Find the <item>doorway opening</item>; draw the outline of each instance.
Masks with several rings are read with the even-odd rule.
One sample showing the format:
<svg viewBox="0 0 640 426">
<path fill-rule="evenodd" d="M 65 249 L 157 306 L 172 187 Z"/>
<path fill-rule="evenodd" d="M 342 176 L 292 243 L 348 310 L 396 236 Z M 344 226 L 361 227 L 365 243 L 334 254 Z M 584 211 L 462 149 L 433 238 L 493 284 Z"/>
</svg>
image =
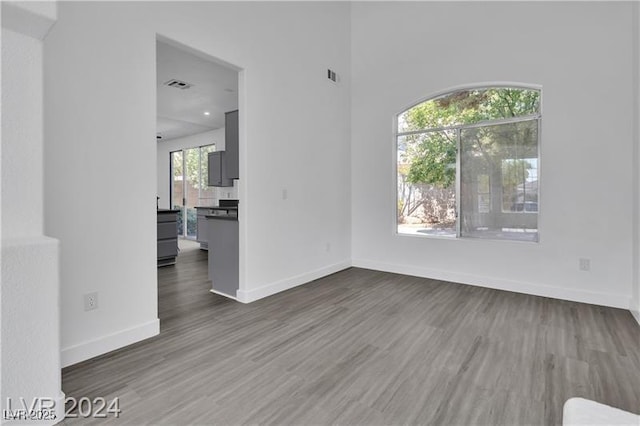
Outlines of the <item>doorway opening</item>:
<svg viewBox="0 0 640 426">
<path fill-rule="evenodd" d="M 230 147 L 234 147 L 237 160 L 239 133 L 237 119 L 233 127 L 229 118 L 240 111 L 239 87 L 242 69 L 159 35 L 156 40 L 156 80 L 157 108 L 156 113 L 158 210 L 168 209 L 177 216 L 175 241 L 177 256 L 173 265 L 158 269 L 158 315 L 161 321 L 161 332 L 189 320 L 195 312 L 208 310 L 226 300 L 212 294 L 212 280 L 209 275 L 210 253 L 208 245 L 209 226 L 202 226 L 208 220 L 200 220 L 200 215 L 211 214 L 209 207 L 219 207 L 225 201 L 238 201 L 239 171 L 235 174 L 227 173 L 225 183 L 217 186 L 209 166 L 213 157 L 232 158 Z"/>
</svg>

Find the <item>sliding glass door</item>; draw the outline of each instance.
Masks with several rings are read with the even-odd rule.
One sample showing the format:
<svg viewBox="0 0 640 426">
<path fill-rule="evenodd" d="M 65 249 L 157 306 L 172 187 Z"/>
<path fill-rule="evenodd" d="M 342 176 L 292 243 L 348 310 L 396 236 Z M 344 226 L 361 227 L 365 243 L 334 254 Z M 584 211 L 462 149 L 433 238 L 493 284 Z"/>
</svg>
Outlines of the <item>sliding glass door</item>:
<svg viewBox="0 0 640 426">
<path fill-rule="evenodd" d="M 171 204 L 172 208 L 179 210 L 178 219 L 178 235 L 190 239 L 196 239 L 197 230 L 197 213 L 195 207 L 202 205 L 211 205 L 213 201 L 213 190 L 207 186 L 208 164 L 208 153 L 215 151 L 215 144 L 175 151 L 170 153 L 171 177 Z"/>
</svg>

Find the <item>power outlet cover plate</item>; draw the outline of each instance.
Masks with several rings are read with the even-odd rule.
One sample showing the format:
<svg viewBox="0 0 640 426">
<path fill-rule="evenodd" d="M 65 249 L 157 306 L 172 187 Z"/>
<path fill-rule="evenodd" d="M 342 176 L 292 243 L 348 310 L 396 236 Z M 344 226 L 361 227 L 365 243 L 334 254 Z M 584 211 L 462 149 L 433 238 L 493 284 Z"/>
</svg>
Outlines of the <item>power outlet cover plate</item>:
<svg viewBox="0 0 640 426">
<path fill-rule="evenodd" d="M 84 295 L 84 311 L 89 311 L 93 310 L 98 309 L 98 293 L 96 292 L 92 292 L 94 293 L 89 293 Z"/>
</svg>

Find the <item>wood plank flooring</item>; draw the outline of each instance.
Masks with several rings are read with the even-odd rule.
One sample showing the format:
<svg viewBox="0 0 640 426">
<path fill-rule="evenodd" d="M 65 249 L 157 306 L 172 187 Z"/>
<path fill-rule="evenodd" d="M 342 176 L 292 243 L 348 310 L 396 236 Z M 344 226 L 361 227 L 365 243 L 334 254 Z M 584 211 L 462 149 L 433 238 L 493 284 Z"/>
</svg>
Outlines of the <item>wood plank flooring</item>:
<svg viewBox="0 0 640 426">
<path fill-rule="evenodd" d="M 353 268 L 245 306 L 209 292 L 205 252 L 195 249 L 181 251 L 177 265 L 158 269 L 160 336 L 63 370 L 63 389 L 67 396 L 119 398 L 122 411 L 119 419 L 67 419 L 64 424 L 209 424 L 322 425 L 326 424 L 391 425 L 561 425 L 563 402 L 571 396 L 581 396 L 634 412 L 640 412 L 640 328 L 627 311 Z"/>
</svg>

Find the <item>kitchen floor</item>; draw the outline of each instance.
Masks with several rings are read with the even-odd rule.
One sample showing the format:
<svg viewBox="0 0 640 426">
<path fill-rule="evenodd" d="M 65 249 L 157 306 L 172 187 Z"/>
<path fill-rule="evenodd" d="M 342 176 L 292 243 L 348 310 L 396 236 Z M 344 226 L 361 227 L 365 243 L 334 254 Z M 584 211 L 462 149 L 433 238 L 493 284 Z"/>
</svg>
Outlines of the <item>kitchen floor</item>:
<svg viewBox="0 0 640 426">
<path fill-rule="evenodd" d="M 200 244 L 196 241 L 182 238 L 178 238 L 178 246 L 180 251 L 182 252 L 195 249 L 199 249 Z"/>
</svg>

